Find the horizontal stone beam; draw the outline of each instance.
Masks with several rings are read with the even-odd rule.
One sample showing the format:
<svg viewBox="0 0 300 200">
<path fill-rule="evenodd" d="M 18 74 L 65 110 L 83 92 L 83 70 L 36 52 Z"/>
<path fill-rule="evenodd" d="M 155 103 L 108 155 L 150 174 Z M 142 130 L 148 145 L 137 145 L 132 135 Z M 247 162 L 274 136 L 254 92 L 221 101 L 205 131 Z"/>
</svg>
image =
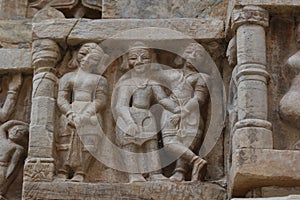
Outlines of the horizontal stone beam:
<svg viewBox="0 0 300 200">
<path fill-rule="evenodd" d="M 0 48 L 0 71 L 1 73 L 18 71 L 19 72 L 32 72 L 31 61 L 31 49 L 6 49 L 2 48 L 1 50 Z"/>
<path fill-rule="evenodd" d="M 8 43 L 12 44 L 27 43 L 31 43 L 32 39 L 32 26 L 31 21 L 27 20 L 0 20 L 0 42 Z"/>
<path fill-rule="evenodd" d="M 52 20 L 46 20 L 40 23 L 33 23 L 33 35 L 34 39 L 50 38 L 58 42 L 63 42 L 70 45 L 76 45 L 83 42 L 89 41 L 100 42 L 107 39 L 133 40 L 177 40 L 190 38 L 198 40 L 209 40 L 224 39 L 224 21 L 217 19 L 125 19 L 103 19 L 99 20 L 79 19 L 80 20 L 72 19 L 54 19 Z M 170 30 L 179 32 L 179 34 L 172 32 L 171 34 Z M 157 32 L 157 28 L 161 28 L 161 30 Z"/>
<path fill-rule="evenodd" d="M 235 5 L 239 6 L 243 6 L 252 5 L 261 6 L 266 7 L 264 6 L 271 7 L 285 6 L 284 7 L 290 6 L 294 6 L 299 8 L 300 7 L 300 3 L 299 0 L 267 0 L 269 1 L 263 0 L 235 0 Z"/>
<path fill-rule="evenodd" d="M 230 182 L 232 190 L 232 196 L 237 197 L 244 196 L 246 192 L 254 188 L 265 186 L 278 186 L 291 187 L 300 186 L 300 151 L 286 150 L 260 149 L 237 149 L 233 154 L 232 164 L 231 171 L 231 178 Z"/>
</svg>

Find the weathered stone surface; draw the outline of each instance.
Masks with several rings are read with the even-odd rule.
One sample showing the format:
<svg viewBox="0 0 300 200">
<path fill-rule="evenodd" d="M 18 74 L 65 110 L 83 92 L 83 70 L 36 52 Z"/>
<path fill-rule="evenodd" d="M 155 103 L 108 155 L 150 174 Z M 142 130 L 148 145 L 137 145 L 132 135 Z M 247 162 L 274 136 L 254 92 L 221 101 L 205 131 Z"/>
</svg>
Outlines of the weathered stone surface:
<svg viewBox="0 0 300 200">
<path fill-rule="evenodd" d="M 300 151 L 283 150 L 261 149 L 237 149 L 233 154 L 233 164 L 231 170 L 231 183 L 233 190 L 233 195 L 239 196 L 244 195 L 247 191 L 256 187 L 263 186 L 273 185 L 282 186 L 300 186 Z"/>
<path fill-rule="evenodd" d="M 1 65 L 0 71 L 2 72 L 15 71 L 28 72 L 32 72 L 31 61 L 31 50 L 25 49 L 0 49 L 0 67 Z"/>
<path fill-rule="evenodd" d="M 92 20 L 82 19 L 78 20 L 72 19 L 68 19 L 64 20 L 48 20 L 41 23 L 33 24 L 33 32 L 34 38 L 51 38 L 60 42 L 67 40 L 68 44 L 74 45 L 86 41 L 92 41 L 99 42 L 111 38 L 118 39 L 155 40 L 163 40 L 186 39 L 190 37 L 199 40 L 204 40 L 219 39 L 223 38 L 223 21 L 216 19 L 147 19 L 143 20 L 139 19 L 117 20 Z M 150 30 L 143 30 L 133 38 L 125 34 L 120 34 L 131 29 L 145 28 L 146 27 L 154 27 L 170 29 L 181 32 L 183 34 L 174 36 L 164 33 L 156 33 L 154 37 Z"/>
<path fill-rule="evenodd" d="M 226 200 L 225 189 L 216 184 L 206 183 L 195 183 L 197 184 L 189 183 L 179 184 L 168 182 L 153 182 L 129 184 L 116 184 L 94 183 L 69 183 L 65 182 L 57 183 L 40 183 L 26 182 L 24 186 L 25 192 L 22 198 L 29 199 L 87 199 L 108 199 L 106 200 L 115 199 L 172 199 L 176 200 L 185 199 L 189 200 L 195 199 L 204 200 L 208 199 L 221 200 Z"/>
<path fill-rule="evenodd" d="M 1 0 L 0 3 L 0 19 L 22 19 L 26 18 L 26 16 L 28 0 L 21 0 L 17 1 L 7 0 Z"/>
<path fill-rule="evenodd" d="M 223 1 L 217 0 L 209 0 L 205 1 L 189 0 L 185 1 L 177 0 L 170 1 L 164 0 L 144 1 L 146 0 L 139 1 L 125 0 L 118 1 L 114 0 L 103 0 L 103 18 L 137 18 L 141 19 L 158 18 L 188 18 L 194 18 L 198 16 L 206 16 L 211 13 L 213 8 Z"/>
<path fill-rule="evenodd" d="M 31 43 L 32 37 L 32 28 L 31 21 L 29 20 L 0 20 L 0 44 L 5 47 L 6 42 L 7 43 L 12 44 L 16 44 L 20 45 L 26 43 Z M 28 47 L 26 48 L 29 48 L 29 44 Z"/>
<path fill-rule="evenodd" d="M 234 198 L 231 200 L 299 200 L 300 198 L 300 196 L 298 195 L 292 195 L 284 197 L 279 197 L 263 198 Z"/>
<path fill-rule="evenodd" d="M 282 197 L 287 196 L 291 194 L 296 194 L 300 195 L 300 187 L 284 187 L 272 186 L 268 186 L 270 187 L 266 187 L 256 188 L 252 190 L 247 193 L 246 197 L 256 197 L 254 198 L 261 197 Z"/>
</svg>

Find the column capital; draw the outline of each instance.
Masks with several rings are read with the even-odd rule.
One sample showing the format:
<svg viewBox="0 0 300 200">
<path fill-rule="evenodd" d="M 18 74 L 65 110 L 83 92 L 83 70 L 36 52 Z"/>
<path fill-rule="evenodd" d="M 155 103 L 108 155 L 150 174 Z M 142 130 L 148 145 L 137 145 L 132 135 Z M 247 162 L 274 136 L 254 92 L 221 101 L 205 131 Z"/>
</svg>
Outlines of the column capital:
<svg viewBox="0 0 300 200">
<path fill-rule="evenodd" d="M 245 6 L 245 7 L 237 9 L 234 9 L 232 14 L 231 21 L 231 27 L 234 32 L 238 27 L 239 27 L 244 24 L 255 24 L 260 25 L 264 27 L 268 27 L 269 25 L 269 12 L 266 10 L 260 7 L 256 6 Z"/>
<path fill-rule="evenodd" d="M 46 71 L 51 72 L 55 71 L 55 69 L 56 65 L 61 58 L 61 53 L 60 48 L 56 42 L 50 39 L 39 39 L 33 41 L 32 50 L 32 64 L 34 68 L 35 72 L 35 74 Z"/>
</svg>

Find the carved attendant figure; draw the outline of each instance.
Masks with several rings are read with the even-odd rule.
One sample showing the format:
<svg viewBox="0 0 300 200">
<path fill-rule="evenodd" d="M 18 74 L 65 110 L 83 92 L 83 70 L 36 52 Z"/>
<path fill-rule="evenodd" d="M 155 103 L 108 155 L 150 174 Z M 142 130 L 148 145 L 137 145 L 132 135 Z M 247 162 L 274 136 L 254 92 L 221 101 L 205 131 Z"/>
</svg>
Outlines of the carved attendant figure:
<svg viewBox="0 0 300 200">
<path fill-rule="evenodd" d="M 12 120 L 3 124 L 0 128 L 0 199 L 4 198 L 8 188 L 14 179 L 17 174 L 19 166 L 23 162 L 27 150 L 28 134 L 28 124 L 20 121 Z"/>
<path fill-rule="evenodd" d="M 97 147 L 97 139 L 96 135 L 100 131 L 99 122 L 101 127 L 101 118 L 98 114 L 104 107 L 106 103 L 107 83 L 106 79 L 99 75 L 93 73 L 97 68 L 105 54 L 101 48 L 95 43 L 88 43 L 81 46 L 79 50 L 77 59 L 79 64 L 79 67 L 77 71 L 65 74 L 61 79 L 59 83 L 59 87 L 57 104 L 64 116 L 65 126 L 65 132 L 63 135 L 69 135 L 69 141 L 67 154 L 62 160 L 62 167 L 58 173 L 58 178 L 63 179 L 71 178 L 71 181 L 79 182 L 83 181 L 87 170 L 92 159 L 92 155 L 86 151 Z"/>
<path fill-rule="evenodd" d="M 136 43 L 135 46 L 130 49 L 128 55 L 128 65 L 134 69 L 123 76 L 120 81 L 121 83 L 117 91 L 116 100 L 115 112 L 117 116 L 117 141 L 123 149 L 136 153 L 146 153 L 151 151 L 154 152 L 158 149 L 156 120 L 150 110 L 152 105 L 152 100 L 156 100 L 165 107 L 172 108 L 168 106 L 166 100 L 166 95 L 162 87 L 157 83 L 148 78 L 151 72 L 151 61 L 153 54 L 150 50 L 146 48 L 144 44 L 140 43 Z M 142 158 L 138 158 L 133 156 L 124 158 L 128 169 L 136 169 L 136 173 L 129 173 L 129 182 L 141 182 L 146 181 L 142 174 L 146 171 L 148 165 L 154 167 L 152 168 L 161 169 L 159 155 L 154 153 L 152 157 Z M 160 170 L 150 173 L 150 180 L 166 180 L 167 178 L 160 174 Z"/>
<path fill-rule="evenodd" d="M 200 148 L 204 130 L 204 122 L 200 112 L 199 107 L 207 103 L 208 95 L 207 81 L 208 75 L 196 72 L 197 71 L 192 64 L 195 60 L 201 59 L 204 55 L 205 49 L 196 43 L 191 43 L 185 50 L 183 56 L 185 60 L 183 68 L 184 69 L 170 70 L 163 71 L 165 79 L 172 85 L 172 93 L 170 97 L 174 102 L 176 104 L 175 113 L 165 111 L 162 118 L 163 130 L 162 130 L 164 146 L 169 151 L 177 155 L 181 156 L 177 162 L 175 174 L 169 178 L 174 181 L 184 181 L 187 168 L 187 162 L 193 165 L 192 176 L 192 181 L 198 180 L 200 170 L 207 162 L 196 155 Z"/>
</svg>

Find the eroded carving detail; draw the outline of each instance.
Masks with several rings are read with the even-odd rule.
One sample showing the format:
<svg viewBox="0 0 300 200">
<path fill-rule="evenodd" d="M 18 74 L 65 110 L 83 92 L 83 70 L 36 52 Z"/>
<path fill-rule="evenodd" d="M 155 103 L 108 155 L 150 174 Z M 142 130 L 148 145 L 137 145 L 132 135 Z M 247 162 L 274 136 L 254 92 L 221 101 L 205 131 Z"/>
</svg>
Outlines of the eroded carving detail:
<svg viewBox="0 0 300 200">
<path fill-rule="evenodd" d="M 249 23 L 253 23 L 261 25 L 265 27 L 267 27 L 269 24 L 269 15 L 268 11 L 256 6 L 247 6 L 241 9 L 237 9 L 233 11 L 232 22 L 232 29 L 235 29 L 242 24 Z"/>
<path fill-rule="evenodd" d="M 40 9 L 49 6 L 59 9 L 63 10 L 64 14 L 68 16 L 72 16 L 76 18 L 88 17 L 93 18 L 101 18 L 101 14 L 100 11 L 102 11 L 102 0 L 79 0 L 81 1 L 75 0 L 59 0 L 61 1 L 53 0 L 31 0 L 30 3 L 30 7 L 36 8 Z"/>
<path fill-rule="evenodd" d="M 299 74 L 295 76 L 291 82 L 291 85 L 288 91 L 282 98 L 280 102 L 280 115 L 282 119 L 290 124 L 294 127 L 299 129 L 300 127 L 300 103 L 299 105 L 300 99 L 300 91 L 299 93 L 300 85 L 300 74 Z M 299 69 L 300 65 L 300 51 L 298 51 L 288 59 L 288 64 L 293 68 Z M 299 141 L 295 143 L 294 147 L 295 149 L 300 150 L 300 141 Z"/>
<path fill-rule="evenodd" d="M 28 134 L 28 124 L 20 121 L 15 120 L 11 120 L 1 125 L 0 130 L 0 199 L 5 199 L 4 197 L 6 193 L 8 188 L 15 178 L 19 170 L 22 166 L 25 156 L 27 152 Z"/>
</svg>

